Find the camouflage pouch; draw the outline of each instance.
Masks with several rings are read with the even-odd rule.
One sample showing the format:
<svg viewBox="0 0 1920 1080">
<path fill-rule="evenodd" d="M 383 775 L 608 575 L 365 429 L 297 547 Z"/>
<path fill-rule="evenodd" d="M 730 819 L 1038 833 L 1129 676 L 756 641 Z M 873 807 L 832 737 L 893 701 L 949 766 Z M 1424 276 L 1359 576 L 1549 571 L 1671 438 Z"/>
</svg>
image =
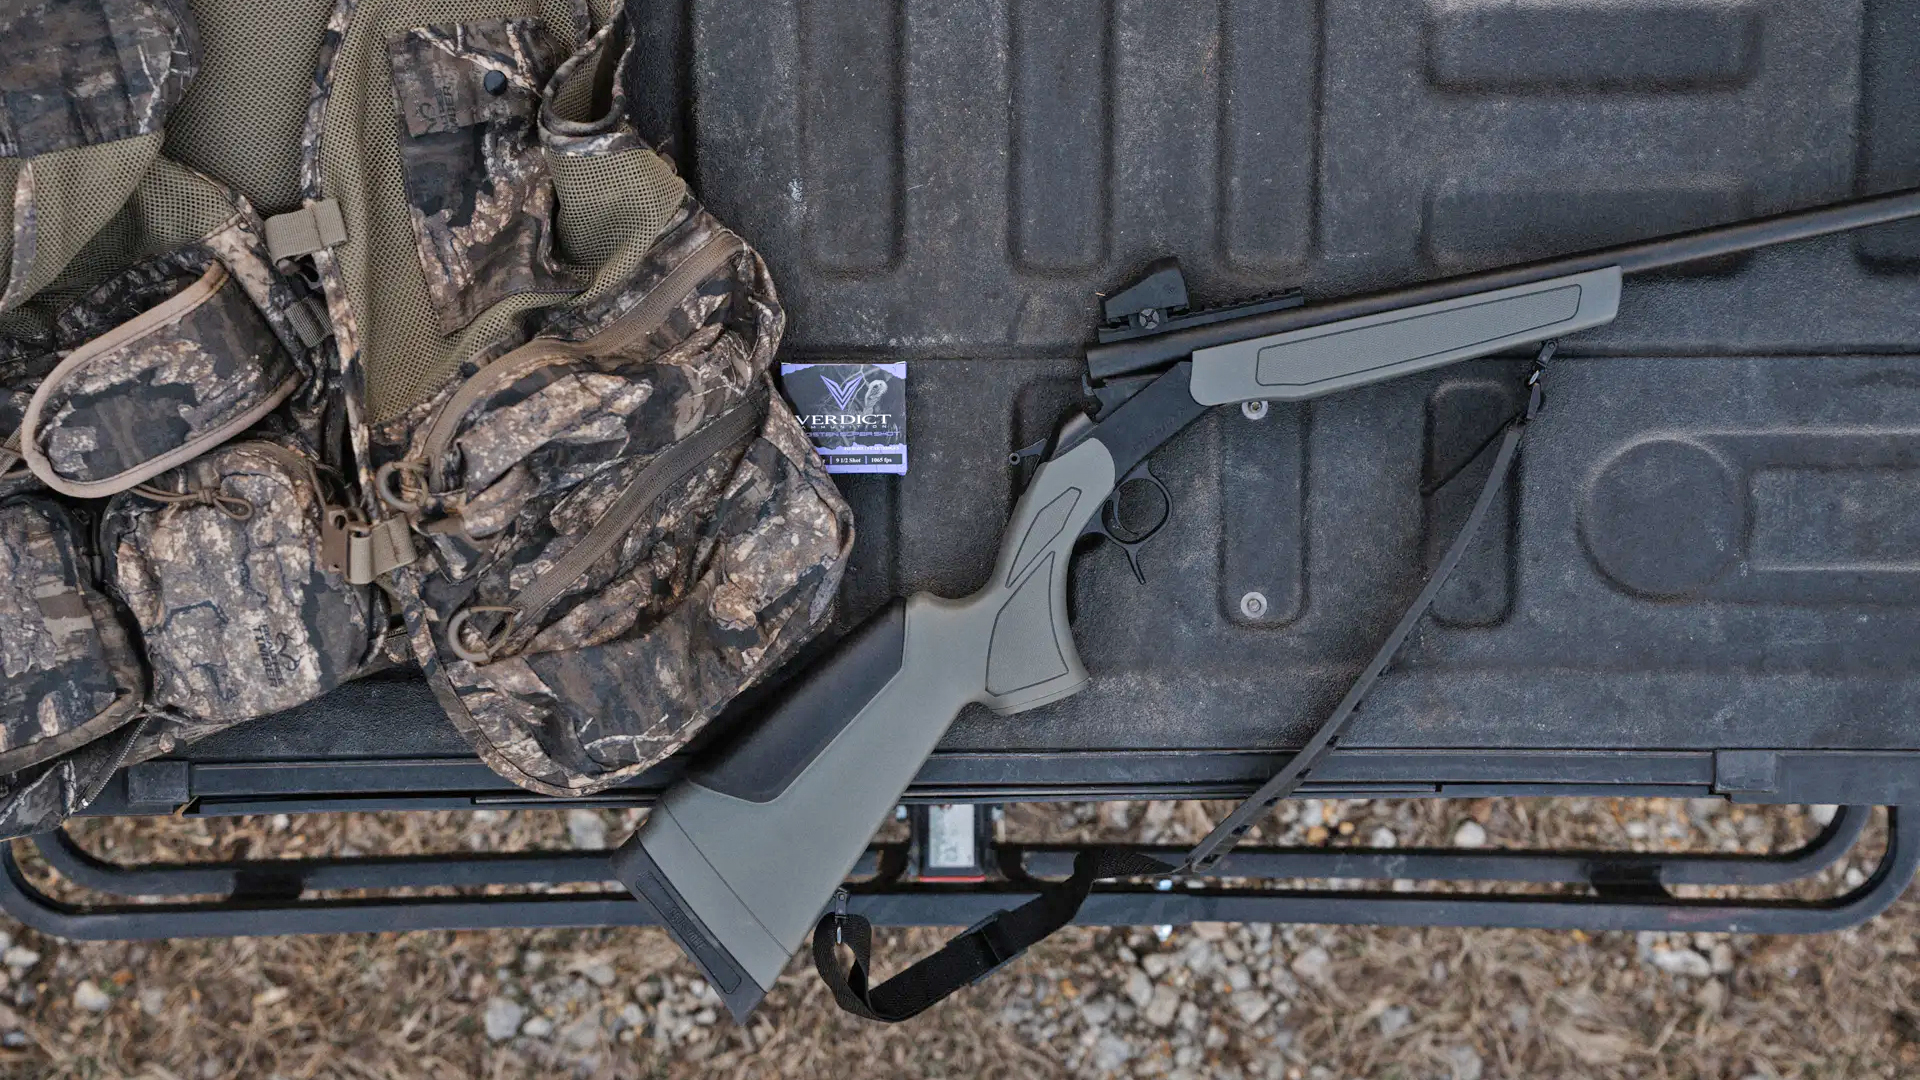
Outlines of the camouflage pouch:
<svg viewBox="0 0 1920 1080">
<path fill-rule="evenodd" d="M 99 587 L 88 553 L 92 534 L 84 514 L 46 496 L 17 496 L 0 500 L 0 774 L 15 773 L 103 737 L 136 718 L 147 680 L 118 611 Z"/>
<path fill-rule="evenodd" d="M 850 514 L 784 403 L 771 392 L 768 368 L 785 321 L 764 264 L 745 243 L 689 201 L 683 218 L 648 252 L 626 290 L 550 324 L 550 328 L 374 435 L 406 450 L 377 473 L 383 499 L 403 511 L 437 556 L 435 569 L 411 566 L 394 574 L 414 650 L 455 723 L 494 769 L 528 789 L 562 795 L 591 793 L 634 774 L 679 748 L 730 699 L 775 667 L 817 628 L 831 601 L 853 535 Z"/>
<path fill-rule="evenodd" d="M 444 334 L 459 330 L 496 302 L 518 293 L 573 293 L 582 281 L 556 260 L 551 226 L 554 210 L 553 184 L 540 161 L 534 124 L 543 87 L 565 50 L 538 18 L 503 18 L 414 28 L 391 40 L 388 49 L 401 127 L 399 147 L 408 203 L 427 289 Z"/>
<path fill-rule="evenodd" d="M 332 503 L 320 470 L 304 451 L 277 441 L 251 440 L 232 444 L 113 498 L 101 529 L 109 579 L 138 624 L 152 676 L 149 711 L 163 721 L 142 736 L 142 757 L 160 753 L 242 721 L 278 712 L 313 699 L 352 677 L 366 665 L 374 640 L 385 625 L 385 610 L 369 587 L 348 584 L 344 555 L 352 514 Z"/>
<path fill-rule="evenodd" d="M 230 440 L 288 399 L 304 376 L 236 275 L 205 244 L 196 244 L 134 266 L 98 286 L 63 316 L 61 330 L 82 339 L 44 378 L 25 409 L 19 428 L 20 452 L 35 475 L 54 490 L 78 497 L 102 497 L 124 490 Z"/>
</svg>

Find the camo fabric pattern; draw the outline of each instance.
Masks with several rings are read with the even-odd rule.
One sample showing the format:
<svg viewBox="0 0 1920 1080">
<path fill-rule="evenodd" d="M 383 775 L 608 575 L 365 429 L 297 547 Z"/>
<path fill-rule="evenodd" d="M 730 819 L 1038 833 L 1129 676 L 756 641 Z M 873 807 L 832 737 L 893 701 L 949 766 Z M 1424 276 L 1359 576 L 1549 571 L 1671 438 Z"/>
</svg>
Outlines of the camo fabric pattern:
<svg viewBox="0 0 1920 1080">
<path fill-rule="evenodd" d="M 17 438 L 21 421 L 35 389 L 58 361 L 59 355 L 32 343 L 0 338 L 0 498 L 41 486 L 18 453 Z"/>
<path fill-rule="evenodd" d="M 140 666 L 114 606 L 95 585 L 83 545 L 88 538 L 81 520 L 48 498 L 28 497 L 0 501 L 0 772 L 12 772 L 106 734 L 130 720 L 138 708 L 144 683 Z"/>
<path fill-rule="evenodd" d="M 287 396 L 301 376 L 284 345 L 237 280 L 204 246 L 196 246 L 134 268 L 95 290 L 95 300 L 77 306 L 78 331 L 92 334 L 96 311 L 119 316 L 133 303 L 157 297 L 180 302 L 188 290 L 198 290 L 186 310 L 167 315 L 150 311 L 120 324 L 114 336 L 72 353 L 44 382 L 23 438 L 32 464 L 44 480 L 79 485 L 108 485 L 123 477 L 141 478 L 141 470 L 162 457 L 219 435 L 221 429 Z"/>
<path fill-rule="evenodd" d="M 534 791 L 588 794 L 635 774 L 682 745 L 729 700 L 768 672 L 816 629 L 828 609 L 853 537 L 851 515 L 786 406 L 771 392 L 768 369 L 785 321 L 762 260 L 703 211 L 692 207 L 650 252 L 630 282 L 599 305 L 554 320 L 545 333 L 473 375 L 483 393 L 467 394 L 444 456 L 430 461 L 424 439 L 440 417 L 419 426 L 408 452 L 418 484 L 416 525 L 439 557 L 430 573 L 416 566 L 395 575 L 414 650 L 455 722 L 497 771 Z M 511 605 L 536 583 L 547 583 L 570 552 L 601 524 L 641 474 L 684 441 L 742 407 L 760 417 L 736 443 L 677 476 L 574 581 L 562 581 L 556 599 L 506 627 L 483 662 L 463 658 L 447 639 L 449 621 L 464 609 Z M 666 306 L 654 294 L 673 271 L 702 250 L 721 250 L 726 259 L 700 281 L 681 281 Z"/>
<path fill-rule="evenodd" d="M 112 501 L 102 532 L 112 583 L 131 611 L 142 633 L 152 674 L 151 708 L 171 721 L 150 734 L 160 753 L 239 721 L 274 713 L 310 700 L 352 677 L 363 666 L 385 615 L 367 587 L 349 585 L 339 571 L 328 568 L 324 544 L 326 497 L 318 471 L 303 451 L 276 442 L 250 441 L 227 445 Z"/>
<path fill-rule="evenodd" d="M 497 301 L 516 294 L 534 292 L 573 293 L 582 283 L 556 259 L 551 224 L 555 208 L 554 189 L 540 152 L 534 124 L 543 87 L 560 60 L 561 46 L 538 19 L 498 19 L 412 29 L 389 44 L 395 96 L 402 125 L 400 150 L 411 217 L 429 297 L 439 315 L 441 332 L 452 334 Z"/>
<path fill-rule="evenodd" d="M 0 7 L 0 37 L 9 52 L 0 70 L 0 157 L 31 157 L 65 149 L 120 140 L 159 131 L 166 115 L 182 96 L 198 66 L 198 38 L 183 5 L 160 0 L 25 0 Z"/>
<path fill-rule="evenodd" d="M 569 113 L 563 102 L 595 103 L 595 84 L 609 63 L 624 67 L 633 46 L 624 7 L 620 13 L 555 70 L 540 108 L 540 136 L 547 155 L 590 156 L 608 155 L 647 148 L 629 121 L 625 82 L 615 77 L 610 83 L 610 100 L 597 110 L 599 115 L 582 119 Z"/>
<path fill-rule="evenodd" d="M 0 840 L 8 840 L 51 829 L 89 805 L 109 781 L 116 768 L 131 759 L 130 749 L 146 725 L 143 721 L 123 725 L 119 729 L 53 761 L 0 777 Z"/>
</svg>

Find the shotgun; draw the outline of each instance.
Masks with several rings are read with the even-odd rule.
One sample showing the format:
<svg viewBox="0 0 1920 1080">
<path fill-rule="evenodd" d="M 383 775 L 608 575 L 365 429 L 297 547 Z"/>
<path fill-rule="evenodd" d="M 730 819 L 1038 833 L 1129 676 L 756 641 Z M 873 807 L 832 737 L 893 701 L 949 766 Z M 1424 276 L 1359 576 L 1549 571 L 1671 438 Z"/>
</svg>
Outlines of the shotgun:
<svg viewBox="0 0 1920 1080">
<path fill-rule="evenodd" d="M 1883 195 L 1331 302 L 1306 304 L 1292 293 L 1217 310 L 1191 308 L 1176 264 L 1164 259 L 1133 285 L 1107 299 L 1099 342 L 1087 349 L 1087 389 L 1098 408 L 1071 413 L 1048 441 L 1013 456 L 1038 463 L 1006 526 L 992 576 L 975 594 L 955 600 L 923 593 L 893 602 L 846 637 L 830 655 L 786 684 L 765 717 L 704 752 L 612 859 L 616 873 L 695 961 L 736 1018 L 745 1019 L 796 952 L 872 836 L 958 713 L 971 702 L 1008 716 L 1070 696 L 1088 682 L 1067 621 L 1068 566 L 1077 542 L 1093 534 L 1137 545 L 1108 527 L 1119 487 L 1145 474 L 1147 456 L 1214 405 L 1311 399 L 1599 327 L 1615 319 L 1624 276 L 1920 215 L 1920 190 Z"/>
</svg>

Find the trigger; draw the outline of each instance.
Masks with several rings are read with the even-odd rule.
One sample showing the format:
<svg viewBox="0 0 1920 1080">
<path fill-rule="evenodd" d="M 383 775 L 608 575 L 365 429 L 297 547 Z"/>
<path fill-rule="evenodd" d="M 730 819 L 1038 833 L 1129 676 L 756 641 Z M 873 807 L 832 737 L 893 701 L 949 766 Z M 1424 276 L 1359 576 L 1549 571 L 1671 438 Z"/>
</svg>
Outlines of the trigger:
<svg viewBox="0 0 1920 1080">
<path fill-rule="evenodd" d="M 1089 521 L 1081 533 L 1082 537 L 1099 537 L 1110 541 L 1121 550 L 1138 581 L 1144 585 L 1145 578 L 1134 549 L 1143 544 L 1144 538 L 1132 541 L 1124 540 L 1112 532 L 1105 522 L 1105 518 L 1112 510 L 1113 503 L 1110 495 L 1109 501 L 1093 519 Z"/>
</svg>

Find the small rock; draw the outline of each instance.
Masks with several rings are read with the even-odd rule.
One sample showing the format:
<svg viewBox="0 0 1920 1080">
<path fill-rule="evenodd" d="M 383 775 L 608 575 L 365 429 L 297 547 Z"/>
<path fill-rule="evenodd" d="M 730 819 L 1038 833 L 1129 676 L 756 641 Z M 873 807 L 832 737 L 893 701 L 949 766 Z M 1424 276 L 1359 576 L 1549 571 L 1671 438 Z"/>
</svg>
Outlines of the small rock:
<svg viewBox="0 0 1920 1080">
<path fill-rule="evenodd" d="M 591 1050 L 601 1039 L 600 1009 L 596 1007 L 589 1009 L 579 1017 L 567 1024 L 560 1034 L 560 1042 L 577 1051 Z"/>
<path fill-rule="evenodd" d="M 1154 988 L 1152 981 L 1144 971 L 1136 968 L 1129 973 L 1125 989 L 1126 997 L 1138 1008 L 1145 1009 L 1153 998 Z"/>
<path fill-rule="evenodd" d="M 702 1008 L 694 1014 L 693 1019 L 696 1024 L 702 1026 L 712 1025 L 718 1018 L 716 1011 L 710 1008 Z"/>
<path fill-rule="evenodd" d="M 1838 808 L 1837 804 L 1816 804 L 1809 807 L 1808 814 L 1816 824 L 1824 827 L 1830 824 L 1837 815 Z"/>
<path fill-rule="evenodd" d="M 1191 924 L 1190 929 L 1193 934 L 1202 940 L 1213 942 L 1218 942 L 1223 940 L 1227 937 L 1229 929 L 1227 923 L 1215 921 L 1198 921 Z"/>
<path fill-rule="evenodd" d="M 148 988 L 140 991 L 137 998 L 139 1007 L 143 1013 L 150 1017 L 159 1017 L 164 1014 L 166 995 L 165 991 L 159 988 Z"/>
<path fill-rule="evenodd" d="M 1689 818 L 1698 824 L 1706 824 L 1729 804 L 1721 798 L 1704 797 L 1687 799 L 1687 811 Z"/>
<path fill-rule="evenodd" d="M 1175 991 L 1166 986 L 1159 986 L 1155 990 L 1150 1002 L 1144 1009 L 1144 1017 L 1148 1023 L 1156 1027 L 1166 1027 L 1172 1023 L 1179 1009 L 1180 1001 Z"/>
<path fill-rule="evenodd" d="M 1243 989 L 1233 993 L 1230 999 L 1231 1006 L 1246 1024 L 1255 1024 L 1271 1010 L 1272 1002 L 1263 994 L 1256 991 Z"/>
<path fill-rule="evenodd" d="M 1392 848 L 1397 846 L 1397 836 L 1391 829 L 1384 827 L 1377 827 L 1371 833 L 1369 839 L 1369 846 L 1376 848 Z"/>
<path fill-rule="evenodd" d="M 579 973 L 595 985 L 603 989 L 613 986 L 617 979 L 617 975 L 612 963 L 604 958 L 596 956 L 576 959 L 570 966 L 570 970 Z"/>
<path fill-rule="evenodd" d="M 526 1013 L 525 1007 L 510 999 L 497 996 L 489 1000 L 485 1010 L 483 1023 L 487 1037 L 494 1042 L 500 1042 L 512 1038 L 518 1031 Z"/>
<path fill-rule="evenodd" d="M 1141 965 L 1149 976 L 1156 979 L 1165 974 L 1172 964 L 1172 957 L 1163 953 L 1151 953 L 1142 958 Z"/>
<path fill-rule="evenodd" d="M 1132 1058 L 1133 1050 L 1125 1040 L 1111 1033 L 1100 1036 L 1094 1045 L 1093 1057 L 1095 1066 L 1101 1073 L 1108 1074 L 1117 1073 L 1124 1064 Z"/>
<path fill-rule="evenodd" d="M 1299 982 L 1290 971 L 1280 968 L 1273 968 L 1264 973 L 1264 981 L 1267 986 L 1288 998 L 1292 998 L 1298 995 L 1300 988 Z"/>
<path fill-rule="evenodd" d="M 1661 970 L 1670 974 L 1696 978 L 1706 978 L 1712 975 L 1712 966 L 1708 958 L 1690 948 L 1655 950 L 1651 955 L 1652 964 Z"/>
<path fill-rule="evenodd" d="M 3 930 L 0 930 L 0 953 L 11 948 L 13 944 L 11 934 Z"/>
<path fill-rule="evenodd" d="M 1486 844 L 1487 836 L 1485 830 L 1479 823 L 1469 820 L 1458 827 L 1453 836 L 1453 845 L 1462 848 L 1478 848 Z"/>
<path fill-rule="evenodd" d="M 570 841 L 573 847 L 580 850 L 600 850 L 607 847 L 607 827 L 603 818 L 595 811 L 577 808 L 568 811 L 567 824 Z"/>
<path fill-rule="evenodd" d="M 16 976 L 23 970 L 31 968 L 39 963 L 42 958 L 40 952 L 17 945 L 8 947 L 0 955 L 0 963 L 13 970 Z"/>
<path fill-rule="evenodd" d="M 1252 976 L 1246 968 L 1236 965 L 1226 969 L 1225 976 L 1229 987 L 1234 991 L 1243 991 L 1249 989 L 1253 984 Z"/>
<path fill-rule="evenodd" d="M 1484 1062 L 1479 1054 L 1472 1046 L 1461 1045 L 1450 1048 L 1447 1055 L 1452 1069 L 1453 1080 L 1480 1080 L 1484 1072 Z"/>
<path fill-rule="evenodd" d="M 544 967 L 547 959 L 544 953 L 538 950 L 529 949 L 522 953 L 520 960 L 522 970 L 530 975 L 538 974 Z"/>
<path fill-rule="evenodd" d="M 1189 941 L 1183 952 L 1182 962 L 1194 976 L 1203 976 L 1214 970 L 1218 962 L 1218 954 L 1212 945 L 1206 941 L 1197 938 Z"/>
<path fill-rule="evenodd" d="M 75 1007 L 89 1012 L 100 1013 L 107 1011 L 112 1006 L 112 998 L 90 980 L 82 980 L 75 988 L 73 995 L 73 1003 Z"/>
<path fill-rule="evenodd" d="M 1088 1001 L 1082 1005 L 1080 1010 L 1082 1018 L 1089 1027 L 1097 1029 L 1104 1026 L 1113 1016 L 1116 1004 L 1109 998 L 1103 997 Z"/>
<path fill-rule="evenodd" d="M 520 1034 L 535 1038 L 544 1038 L 550 1035 L 554 1029 L 554 1023 L 549 1019 L 542 1016 L 535 1016 L 525 1021 L 520 1028 Z"/>
<path fill-rule="evenodd" d="M 1854 889 L 1859 887 L 1866 881 L 1866 875 L 1858 866 L 1848 866 L 1842 878 L 1847 889 Z"/>
<path fill-rule="evenodd" d="M 1723 975 L 1731 973 L 1734 967 L 1735 956 L 1731 945 L 1724 942 L 1713 944 L 1709 954 L 1711 969 L 1715 975 Z"/>
<path fill-rule="evenodd" d="M 1391 1037 L 1407 1027 L 1411 1020 L 1411 1010 L 1404 1006 L 1394 1006 L 1383 1010 L 1377 1020 L 1382 1036 Z"/>
<path fill-rule="evenodd" d="M 1302 979 L 1317 983 L 1323 981 L 1331 962 L 1330 954 L 1322 947 L 1314 946 L 1299 954 L 1290 965 L 1291 970 Z"/>
<path fill-rule="evenodd" d="M 1524 1004 L 1509 1005 L 1507 1011 L 1509 1027 L 1516 1033 L 1525 1033 L 1531 1025 L 1531 1008 Z"/>
</svg>

